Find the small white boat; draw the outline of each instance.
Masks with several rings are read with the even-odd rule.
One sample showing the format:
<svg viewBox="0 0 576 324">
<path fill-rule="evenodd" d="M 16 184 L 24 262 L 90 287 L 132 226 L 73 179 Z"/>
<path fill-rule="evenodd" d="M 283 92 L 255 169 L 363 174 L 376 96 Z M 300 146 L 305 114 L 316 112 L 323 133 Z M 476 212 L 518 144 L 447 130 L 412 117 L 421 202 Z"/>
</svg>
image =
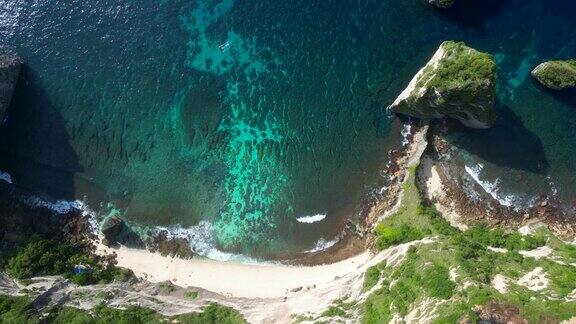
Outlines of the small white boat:
<svg viewBox="0 0 576 324">
<path fill-rule="evenodd" d="M 229 49 L 230 45 L 229 41 L 227 41 L 224 43 L 219 45 L 220 50 L 224 52 L 225 51 Z"/>
</svg>

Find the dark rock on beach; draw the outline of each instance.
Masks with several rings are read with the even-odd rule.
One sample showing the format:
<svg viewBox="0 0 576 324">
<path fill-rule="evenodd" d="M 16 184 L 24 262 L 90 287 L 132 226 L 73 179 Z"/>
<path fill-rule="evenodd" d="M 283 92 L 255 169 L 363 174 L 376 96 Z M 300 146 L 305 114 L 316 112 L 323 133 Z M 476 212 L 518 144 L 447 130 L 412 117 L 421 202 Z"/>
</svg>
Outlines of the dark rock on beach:
<svg viewBox="0 0 576 324">
<path fill-rule="evenodd" d="M 188 240 L 184 238 L 170 237 L 169 236 L 167 231 L 161 231 L 152 238 L 148 248 L 153 252 L 159 252 L 165 256 L 176 256 L 182 258 L 188 259 L 192 258 L 194 254 L 189 244 Z"/>
<path fill-rule="evenodd" d="M 124 220 L 116 216 L 112 216 L 107 218 L 101 223 L 100 230 L 104 237 L 103 244 L 110 246 L 118 244 L 126 245 L 132 247 L 143 247 L 144 243 L 136 233 L 128 226 Z"/>
</svg>

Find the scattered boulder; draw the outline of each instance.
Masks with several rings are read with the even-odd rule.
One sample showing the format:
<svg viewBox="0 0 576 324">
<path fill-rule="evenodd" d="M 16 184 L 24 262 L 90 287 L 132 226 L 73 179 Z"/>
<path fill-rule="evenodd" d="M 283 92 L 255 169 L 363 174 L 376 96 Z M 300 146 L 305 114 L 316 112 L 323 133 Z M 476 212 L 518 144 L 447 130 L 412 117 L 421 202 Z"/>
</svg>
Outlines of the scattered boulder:
<svg viewBox="0 0 576 324">
<path fill-rule="evenodd" d="M 106 219 L 102 222 L 100 230 L 104 237 L 103 243 L 108 246 L 114 244 L 117 240 L 124 228 L 124 221 L 118 217 L 113 216 Z"/>
<path fill-rule="evenodd" d="M 487 128 L 492 127 L 495 121 L 496 65 L 492 56 L 469 47 L 461 42 L 446 41 L 442 44 L 428 63 L 417 73 L 408 86 L 388 109 L 393 112 L 422 119 L 445 118 L 452 118 L 471 128 Z"/>
<path fill-rule="evenodd" d="M 429 0 L 429 4 L 439 8 L 449 8 L 453 6 L 454 2 L 454 0 Z"/>
<path fill-rule="evenodd" d="M 545 62 L 537 66 L 531 73 L 533 77 L 546 87 L 555 90 L 562 90 L 572 88 L 576 88 L 576 60 L 567 60 L 563 61 L 551 61 Z"/>
<path fill-rule="evenodd" d="M 5 120 L 15 87 L 19 77 L 21 69 L 21 63 L 19 59 L 16 55 L 8 54 L 0 54 L 0 125 Z"/>
<path fill-rule="evenodd" d="M 112 216 L 105 219 L 100 226 L 100 230 L 104 237 L 103 244 L 110 246 L 118 244 L 121 244 L 132 247 L 144 247 L 144 243 L 137 233 L 136 233 L 128 226 L 124 220 L 117 216 Z"/>
<path fill-rule="evenodd" d="M 488 323 L 500 323 L 523 324 L 528 324 L 529 322 L 525 319 L 521 317 L 519 308 L 515 306 L 506 305 L 490 302 L 485 305 L 481 306 L 480 305 L 476 306 L 474 310 L 481 322 Z"/>
<path fill-rule="evenodd" d="M 168 232 L 164 230 L 153 236 L 149 245 L 149 249 L 153 252 L 160 252 L 164 256 L 174 256 L 187 259 L 193 258 L 194 254 L 187 239 L 183 238 L 173 237 L 169 237 Z"/>
</svg>

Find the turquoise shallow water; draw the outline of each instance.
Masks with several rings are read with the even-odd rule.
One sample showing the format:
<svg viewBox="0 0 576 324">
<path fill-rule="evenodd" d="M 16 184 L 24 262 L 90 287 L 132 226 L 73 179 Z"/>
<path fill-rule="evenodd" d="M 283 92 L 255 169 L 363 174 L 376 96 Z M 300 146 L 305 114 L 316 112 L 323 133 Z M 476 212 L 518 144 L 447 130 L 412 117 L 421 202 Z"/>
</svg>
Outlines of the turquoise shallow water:
<svg viewBox="0 0 576 324">
<path fill-rule="evenodd" d="M 203 220 L 211 222 L 216 242 L 221 249 L 256 255 L 312 249 L 318 239 L 332 240 L 347 219 L 358 215 L 362 199 L 381 186 L 379 171 L 387 162 L 387 151 L 400 141 L 398 128 L 383 108 L 393 100 L 444 39 L 464 40 L 476 48 L 496 54 L 500 71 L 498 124 L 493 130 L 458 133 L 452 137 L 469 157 L 471 167 L 481 163 L 484 167 L 480 176 L 490 182 L 500 178 L 499 189 L 505 193 L 529 197 L 551 190 L 541 183 L 553 183 L 565 201 L 576 197 L 576 140 L 576 110 L 573 99 L 553 96 L 539 88 L 528 76 L 530 69 L 542 59 L 576 57 L 576 7 L 569 1 L 490 1 L 471 7 L 462 5 L 442 14 L 421 1 L 258 1 L 254 0 L 188 1 L 50 1 L 0 0 L 0 44 L 17 51 L 28 64 L 14 103 L 15 110 L 2 133 L 0 164 L 19 183 L 42 190 L 55 198 L 69 199 L 86 194 L 95 201 L 114 202 L 130 219 L 147 224 L 192 226 Z M 314 224 L 299 223 L 296 218 L 322 214 L 327 218 Z M 85 182 L 96 186 L 86 190 Z"/>
</svg>

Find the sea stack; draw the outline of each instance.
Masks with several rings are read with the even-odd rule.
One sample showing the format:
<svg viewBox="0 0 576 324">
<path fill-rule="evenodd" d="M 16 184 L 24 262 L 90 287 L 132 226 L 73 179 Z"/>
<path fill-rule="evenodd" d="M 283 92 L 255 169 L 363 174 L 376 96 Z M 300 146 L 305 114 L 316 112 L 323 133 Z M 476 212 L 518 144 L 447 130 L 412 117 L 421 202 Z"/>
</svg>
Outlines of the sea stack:
<svg viewBox="0 0 576 324">
<path fill-rule="evenodd" d="M 532 76 L 544 86 L 554 90 L 562 90 L 572 88 L 576 88 L 576 60 L 567 60 L 563 61 L 551 61 L 545 62 L 537 66 L 532 72 Z"/>
<path fill-rule="evenodd" d="M 429 3 L 434 6 L 439 8 L 443 8 L 443 9 L 452 7 L 454 3 L 454 0 L 429 0 Z"/>
<path fill-rule="evenodd" d="M 423 119 L 450 118 L 458 120 L 466 126 L 473 128 L 491 128 L 495 121 L 496 65 L 492 56 L 469 47 L 461 42 L 448 41 L 442 43 L 430 61 L 416 74 L 407 87 L 389 108 L 392 112 Z"/>
<path fill-rule="evenodd" d="M 17 83 L 21 69 L 21 64 L 20 60 L 16 55 L 8 54 L 0 54 L 0 126 L 6 118 L 16 83 Z"/>
</svg>

